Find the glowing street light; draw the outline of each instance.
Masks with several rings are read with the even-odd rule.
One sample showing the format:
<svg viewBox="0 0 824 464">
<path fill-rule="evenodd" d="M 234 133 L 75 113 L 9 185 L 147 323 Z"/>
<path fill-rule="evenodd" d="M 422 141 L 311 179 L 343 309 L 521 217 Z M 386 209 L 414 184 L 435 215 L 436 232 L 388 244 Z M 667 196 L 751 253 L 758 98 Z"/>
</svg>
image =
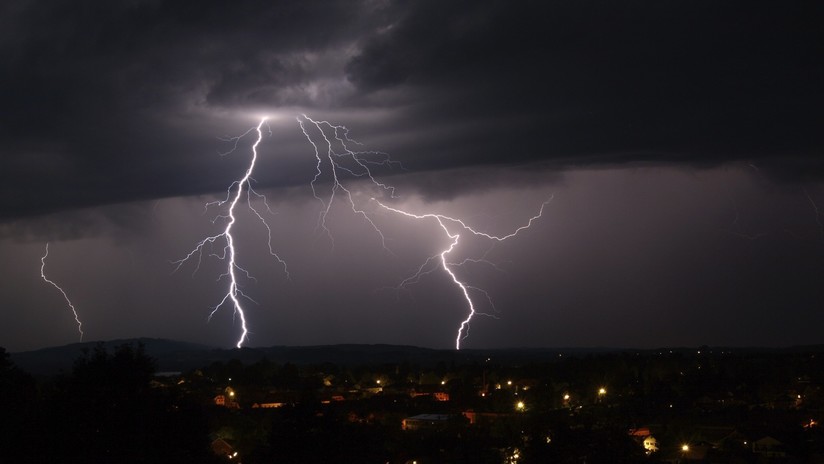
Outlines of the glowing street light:
<svg viewBox="0 0 824 464">
<path fill-rule="evenodd" d="M 690 448 L 688 444 L 682 444 L 681 449 L 682 452 L 688 452 Z"/>
<path fill-rule="evenodd" d="M 516 403 L 516 410 L 520 411 L 524 411 L 525 409 L 525 403 L 522 401 L 520 401 Z"/>
<path fill-rule="evenodd" d="M 602 397 L 606 395 L 607 391 L 604 387 L 600 387 L 598 391 L 598 396 Z"/>
</svg>

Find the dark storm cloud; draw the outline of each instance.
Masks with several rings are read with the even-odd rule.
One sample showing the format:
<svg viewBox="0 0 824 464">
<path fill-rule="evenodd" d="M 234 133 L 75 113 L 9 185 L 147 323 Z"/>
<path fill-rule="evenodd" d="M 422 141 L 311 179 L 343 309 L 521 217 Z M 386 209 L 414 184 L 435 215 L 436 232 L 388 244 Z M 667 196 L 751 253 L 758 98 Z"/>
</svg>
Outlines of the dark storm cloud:
<svg viewBox="0 0 824 464">
<path fill-rule="evenodd" d="M 314 53 L 322 54 L 352 41 L 355 31 L 369 26 L 356 17 L 358 11 L 344 3 L 268 2 L 201 2 L 195 7 L 177 2 L 36 2 L 15 1 L 3 3 L 1 51 L 3 55 L 0 91 L 3 107 L 0 129 L 3 151 L 1 216 L 7 217 L 108 202 L 212 191 L 226 180 L 199 173 L 195 159 L 216 151 L 214 137 L 224 133 L 208 121 L 210 111 L 242 107 L 252 109 L 283 104 L 311 104 L 326 76 L 308 76 L 303 67 L 312 61 Z M 323 65 L 312 65 L 314 71 L 323 72 Z M 300 90 L 303 85 L 312 86 L 311 92 Z M 187 183 L 178 181 L 188 175 Z"/>
<path fill-rule="evenodd" d="M 468 166 L 540 163 L 556 167 L 601 163 L 680 163 L 703 166 L 747 158 L 767 174 L 793 179 L 800 173 L 818 176 L 823 168 L 812 160 L 822 151 L 822 85 L 822 5 L 815 3 L 719 2 L 495 1 L 405 2 L 205 1 L 192 5 L 168 1 L 37 1 L 11 0 L 0 5 L 0 147 L 0 219 L 107 203 L 214 192 L 225 187 L 227 165 L 240 166 L 242 159 L 221 165 L 203 155 L 217 152 L 214 136 L 244 132 L 247 121 L 237 121 L 237 114 L 293 108 L 319 113 L 332 112 L 351 126 L 353 120 L 415 172 Z M 260 180 L 270 187 L 304 182 L 287 169 Z M 430 197 L 453 194 L 434 182 L 423 192 Z"/>
<path fill-rule="evenodd" d="M 418 2 L 395 26 L 365 42 L 361 53 L 347 65 L 348 77 L 363 92 L 378 93 L 392 88 L 411 93 L 416 100 L 411 118 L 427 118 L 434 125 L 467 120 L 499 123 L 497 129 L 471 130 L 458 134 L 449 149 L 462 145 L 461 160 L 451 157 L 442 163 L 492 162 L 599 154 L 606 158 L 624 151 L 622 158 L 709 164 L 730 159 L 792 154 L 818 154 L 824 146 L 820 132 L 824 99 L 822 53 L 822 5 L 723 2 L 538 2 Z"/>
</svg>

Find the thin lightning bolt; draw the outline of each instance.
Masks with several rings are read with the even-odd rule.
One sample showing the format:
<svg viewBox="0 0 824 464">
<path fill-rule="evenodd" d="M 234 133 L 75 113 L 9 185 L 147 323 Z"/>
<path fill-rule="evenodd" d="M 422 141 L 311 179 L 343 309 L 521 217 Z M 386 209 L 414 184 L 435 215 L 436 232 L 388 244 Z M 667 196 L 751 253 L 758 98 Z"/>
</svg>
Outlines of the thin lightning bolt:
<svg viewBox="0 0 824 464">
<path fill-rule="evenodd" d="M 435 268 L 429 268 L 430 264 L 436 261 L 440 261 L 440 265 L 449 276 L 454 284 L 460 289 L 468 306 L 468 315 L 459 326 L 455 342 L 456 349 L 460 350 L 461 341 L 468 337 L 470 324 L 475 315 L 490 315 L 477 310 L 474 302 L 470 294 L 470 289 L 483 294 L 491 304 L 491 299 L 487 292 L 479 288 L 470 286 L 459 279 L 453 268 L 474 260 L 465 260 L 459 263 L 448 262 L 447 256 L 451 254 L 459 244 L 461 235 L 456 232 L 452 234 L 447 224 L 450 224 L 473 235 L 500 242 L 514 237 L 524 230 L 530 228 L 535 221 L 542 217 L 544 209 L 548 203 L 552 201 L 552 196 L 541 205 L 538 213 L 529 219 L 527 223 L 506 235 L 498 236 L 476 230 L 459 219 L 435 213 L 417 214 L 411 213 L 388 206 L 373 197 L 372 200 L 386 210 L 408 217 L 416 219 L 434 219 L 447 236 L 451 239 L 450 245 L 438 254 L 430 257 L 421 265 L 415 274 L 401 282 L 400 287 L 418 282 L 422 276 L 434 272 Z"/>
<path fill-rule="evenodd" d="M 78 327 L 78 331 L 80 335 L 80 341 L 82 342 L 83 337 L 82 324 L 80 320 L 77 312 L 74 306 L 63 289 L 58 285 L 54 282 L 46 277 L 45 272 L 45 261 L 49 254 L 49 243 L 47 243 L 45 253 L 41 259 L 41 276 L 44 281 L 50 284 L 54 287 L 61 293 L 72 312 L 77 323 Z"/>
<path fill-rule="evenodd" d="M 222 299 L 213 309 L 209 315 L 209 319 L 225 304 L 230 300 L 235 314 L 240 318 L 242 333 L 236 344 L 237 348 L 241 347 L 248 338 L 249 331 L 245 313 L 240 301 L 240 296 L 254 302 L 250 297 L 243 293 L 238 284 L 237 272 L 241 272 L 249 279 L 254 279 L 247 270 L 237 264 L 232 229 L 237 220 L 235 215 L 236 207 L 244 198 L 250 210 L 267 229 L 269 252 L 282 265 L 287 278 L 291 278 L 285 262 L 273 249 L 271 242 L 272 234 L 271 229 L 260 212 L 254 206 L 252 202 L 252 196 L 262 201 L 266 207 L 270 211 L 265 197 L 254 190 L 250 183 L 258 155 L 257 149 L 263 137 L 262 128 L 268 119 L 264 116 L 257 126 L 250 129 L 242 135 L 226 140 L 234 143 L 234 147 L 223 156 L 236 150 L 239 140 L 253 132 L 257 132 L 257 138 L 251 148 L 252 156 L 250 163 L 243 177 L 231 184 L 227 190 L 227 197 L 223 200 L 207 203 L 206 209 L 212 206 L 222 207 L 228 203 L 227 213 L 216 216 L 213 222 L 222 219 L 227 220 L 226 225 L 221 233 L 206 238 L 197 243 L 193 250 L 181 259 L 173 262 L 176 266 L 175 271 L 179 269 L 184 263 L 197 256 L 197 263 L 194 272 L 198 270 L 201 262 L 204 249 L 208 244 L 211 248 L 216 242 L 223 241 L 224 246 L 221 254 L 211 253 L 209 255 L 227 261 L 227 269 L 225 273 L 219 276 L 218 280 L 224 277 L 229 277 L 229 286 L 226 293 Z"/>
<path fill-rule="evenodd" d="M 401 164 L 392 160 L 384 153 L 372 151 L 354 151 L 349 146 L 361 144 L 349 138 L 349 130 L 344 126 L 336 125 L 324 120 L 316 121 L 305 115 L 296 118 L 304 135 L 312 146 L 316 160 L 316 173 L 310 184 L 314 196 L 322 205 L 318 220 L 318 228 L 323 230 L 334 245 L 334 240 L 326 219 L 339 193 L 343 196 L 353 213 L 363 218 L 374 230 L 380 238 L 383 248 L 389 251 L 384 234 L 362 208 L 357 205 L 353 193 L 344 183 L 343 178 L 355 178 L 368 181 L 375 189 L 392 198 L 396 197 L 394 188 L 377 180 L 371 171 L 374 166 L 392 167 Z M 476 314 L 492 316 L 478 311 L 470 294 L 471 291 L 481 293 L 494 308 L 491 298 L 485 290 L 469 285 L 459 279 L 454 269 L 470 262 L 482 262 L 490 264 L 487 260 L 465 259 L 461 262 L 451 262 L 447 259 L 459 244 L 460 234 L 449 230 L 449 224 L 476 236 L 499 242 L 514 237 L 542 216 L 545 207 L 552 198 L 543 203 L 538 214 L 528 220 L 527 224 L 506 235 L 498 236 L 475 230 L 459 219 L 437 214 L 416 215 L 385 205 L 372 196 L 371 200 L 387 210 L 416 219 L 435 219 L 452 243 L 438 254 L 430 257 L 421 265 L 415 274 L 401 282 L 400 287 L 416 283 L 424 276 L 437 270 L 433 263 L 438 262 L 462 293 L 469 309 L 467 317 L 461 322 L 456 339 L 456 349 L 460 349 L 460 344 L 468 335 L 470 322 Z M 324 166 L 329 166 L 332 184 L 328 195 L 322 197 L 318 192 L 317 184 L 324 172 Z M 322 138 L 322 142 L 316 143 L 306 126 L 314 126 Z"/>
<path fill-rule="evenodd" d="M 367 214 L 357 206 L 351 190 L 345 186 L 342 179 L 346 176 L 357 178 L 368 178 L 372 184 L 394 198 L 396 193 L 394 188 L 377 180 L 371 171 L 372 166 L 392 167 L 394 165 L 402 166 L 399 162 L 391 160 L 385 153 L 373 151 L 354 151 L 349 148 L 350 144 L 361 145 L 348 137 L 348 130 L 345 126 L 335 125 L 325 121 L 315 121 L 304 114 L 296 118 L 299 125 L 304 135 L 313 147 L 316 160 L 316 174 L 310 183 L 314 197 L 321 203 L 322 207 L 318 219 L 318 227 L 322 228 L 334 245 L 334 240 L 327 223 L 327 217 L 339 191 L 345 196 L 345 200 L 354 214 L 363 218 L 374 230 L 379 236 L 384 249 L 388 250 L 384 235 Z M 331 167 L 332 185 L 329 195 L 325 199 L 319 196 L 316 185 L 323 172 L 322 168 L 326 163 Z M 323 137 L 325 148 L 325 154 L 312 138 L 303 123 L 314 125 Z M 336 151 L 336 145 L 341 148 Z"/>
<path fill-rule="evenodd" d="M 818 206 L 809 193 L 806 189 L 801 189 L 807 198 L 813 209 L 815 215 L 815 219 L 818 226 L 820 235 L 824 240 L 824 224 L 821 218 L 821 213 Z"/>
</svg>

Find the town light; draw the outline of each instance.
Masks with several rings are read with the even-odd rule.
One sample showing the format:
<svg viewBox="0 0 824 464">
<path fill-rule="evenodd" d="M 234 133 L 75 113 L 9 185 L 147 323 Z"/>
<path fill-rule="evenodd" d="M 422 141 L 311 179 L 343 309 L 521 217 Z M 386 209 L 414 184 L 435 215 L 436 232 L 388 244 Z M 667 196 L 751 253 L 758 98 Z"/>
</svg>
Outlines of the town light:
<svg viewBox="0 0 824 464">
<path fill-rule="evenodd" d="M 525 403 L 522 401 L 520 401 L 516 403 L 516 409 L 519 411 L 524 411 L 525 407 Z"/>
<path fill-rule="evenodd" d="M 689 450 L 689 445 L 687 444 L 683 444 L 681 447 L 682 452 L 688 452 Z"/>
<path fill-rule="evenodd" d="M 570 395 L 568 394 L 564 394 L 563 396 L 563 400 L 565 401 L 569 401 L 570 399 Z"/>
<path fill-rule="evenodd" d="M 604 387 L 600 387 L 598 391 L 598 395 L 601 396 L 602 396 L 606 395 L 607 391 Z"/>
</svg>

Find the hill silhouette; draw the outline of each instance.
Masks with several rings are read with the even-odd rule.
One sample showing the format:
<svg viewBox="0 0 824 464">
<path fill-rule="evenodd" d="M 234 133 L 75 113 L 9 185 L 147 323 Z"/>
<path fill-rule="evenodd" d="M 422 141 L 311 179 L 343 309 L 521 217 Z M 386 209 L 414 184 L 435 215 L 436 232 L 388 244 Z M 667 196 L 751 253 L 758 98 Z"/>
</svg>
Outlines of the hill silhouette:
<svg viewBox="0 0 824 464">
<path fill-rule="evenodd" d="M 309 346 L 281 346 L 229 349 L 173 340 L 153 338 L 134 338 L 77 343 L 10 354 L 11 360 L 24 371 L 36 376 L 50 376 L 71 370 L 73 363 L 85 353 L 102 344 L 110 352 L 120 345 L 142 345 L 145 353 L 156 360 L 158 372 L 181 372 L 235 359 L 245 363 L 252 363 L 264 359 L 277 363 L 308 364 L 331 363 L 341 365 L 356 365 L 410 362 L 422 365 L 433 365 L 439 363 L 481 363 L 490 361 L 499 364 L 517 364 L 546 361 L 565 356 L 582 356 L 609 353 L 632 352 L 644 353 L 664 350 L 694 352 L 696 348 L 690 347 L 646 349 L 642 350 L 634 349 L 601 347 L 585 348 L 530 348 L 445 350 L 402 345 L 376 344 L 348 344 Z M 779 348 L 741 347 L 700 347 L 699 349 L 732 351 L 737 352 L 824 352 L 824 345 Z"/>
</svg>

